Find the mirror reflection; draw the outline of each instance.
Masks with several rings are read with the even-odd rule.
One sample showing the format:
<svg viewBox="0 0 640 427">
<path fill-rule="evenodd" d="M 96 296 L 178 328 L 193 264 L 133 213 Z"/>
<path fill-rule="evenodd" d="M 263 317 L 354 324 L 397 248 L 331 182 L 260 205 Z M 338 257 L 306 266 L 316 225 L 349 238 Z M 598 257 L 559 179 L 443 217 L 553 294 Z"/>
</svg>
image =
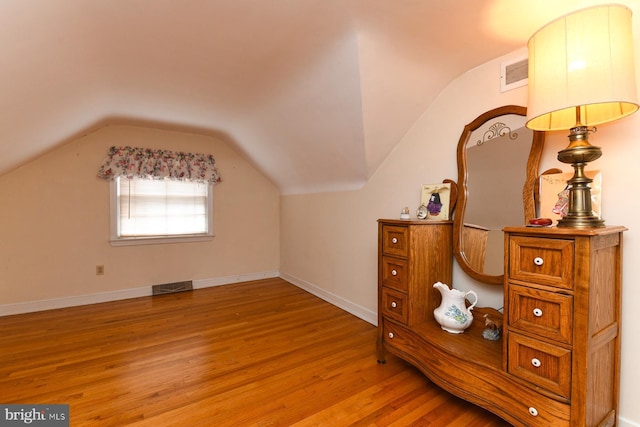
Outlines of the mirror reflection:
<svg viewBox="0 0 640 427">
<path fill-rule="evenodd" d="M 524 126 L 526 111 L 525 107 L 507 106 L 487 112 L 465 127 L 458 146 L 459 185 L 458 206 L 454 219 L 455 243 L 455 256 L 464 271 L 475 279 L 485 283 L 502 284 L 504 256 L 504 244 L 502 228 L 508 225 L 524 224 L 535 215 L 534 199 L 533 194 L 542 146 L 543 133 L 530 131 Z"/>
<path fill-rule="evenodd" d="M 467 159 L 467 203 L 465 213 L 465 228 L 470 228 L 466 233 L 463 243 L 464 252 L 470 254 L 469 260 L 476 269 L 488 275 L 501 275 L 503 271 L 503 247 L 504 243 L 502 229 L 506 224 L 521 224 L 524 218 L 524 206 L 520 202 L 522 195 L 522 185 L 526 178 L 526 166 L 534 132 L 524 127 L 524 117 L 515 115 L 505 115 L 473 132 L 466 147 Z M 477 249 L 472 246 L 476 238 L 480 240 Z"/>
</svg>

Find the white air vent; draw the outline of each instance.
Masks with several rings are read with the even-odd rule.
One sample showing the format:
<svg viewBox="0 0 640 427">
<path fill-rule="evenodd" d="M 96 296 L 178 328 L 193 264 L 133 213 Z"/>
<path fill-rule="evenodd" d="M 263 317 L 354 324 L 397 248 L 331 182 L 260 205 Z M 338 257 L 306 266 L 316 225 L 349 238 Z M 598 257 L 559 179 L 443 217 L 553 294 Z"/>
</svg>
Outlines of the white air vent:
<svg viewBox="0 0 640 427">
<path fill-rule="evenodd" d="M 518 58 L 501 63 L 501 73 L 500 77 L 501 83 L 501 92 L 505 92 L 525 85 L 528 83 L 528 56 Z"/>
</svg>

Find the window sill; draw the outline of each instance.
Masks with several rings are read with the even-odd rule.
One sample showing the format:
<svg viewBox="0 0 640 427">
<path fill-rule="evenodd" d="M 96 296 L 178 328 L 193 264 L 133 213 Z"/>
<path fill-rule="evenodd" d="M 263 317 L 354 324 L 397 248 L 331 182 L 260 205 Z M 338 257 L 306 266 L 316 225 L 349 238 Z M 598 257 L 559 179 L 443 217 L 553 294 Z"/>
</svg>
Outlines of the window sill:
<svg viewBox="0 0 640 427">
<path fill-rule="evenodd" d="M 111 246 L 122 246 L 145 245 L 181 243 L 200 242 L 213 240 L 214 235 L 194 235 L 192 236 L 157 237 L 143 237 L 121 238 L 109 239 Z"/>
</svg>

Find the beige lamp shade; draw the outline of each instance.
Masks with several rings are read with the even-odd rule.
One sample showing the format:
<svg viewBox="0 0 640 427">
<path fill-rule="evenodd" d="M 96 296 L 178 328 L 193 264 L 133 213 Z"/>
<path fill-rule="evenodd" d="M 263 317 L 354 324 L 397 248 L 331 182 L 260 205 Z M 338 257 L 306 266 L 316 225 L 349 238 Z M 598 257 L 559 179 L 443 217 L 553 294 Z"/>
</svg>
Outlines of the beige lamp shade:
<svg viewBox="0 0 640 427">
<path fill-rule="evenodd" d="M 527 127 L 534 130 L 547 131 L 571 129 L 577 125 L 592 126 L 622 118 L 639 110 L 635 78 L 630 9 L 620 5 L 604 5 L 578 11 L 560 18 L 546 25 L 533 35 L 528 43 L 529 57 Z M 576 107 L 580 108 L 580 123 L 577 123 Z"/>
</svg>

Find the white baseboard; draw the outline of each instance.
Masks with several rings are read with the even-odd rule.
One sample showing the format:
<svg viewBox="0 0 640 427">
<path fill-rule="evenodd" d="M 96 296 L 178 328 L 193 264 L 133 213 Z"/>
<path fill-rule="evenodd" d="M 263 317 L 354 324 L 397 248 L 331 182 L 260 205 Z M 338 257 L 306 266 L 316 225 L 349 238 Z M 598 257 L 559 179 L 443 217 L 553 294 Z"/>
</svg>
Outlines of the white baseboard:
<svg viewBox="0 0 640 427">
<path fill-rule="evenodd" d="M 196 289 L 225 285 L 234 283 L 271 278 L 279 277 L 279 272 L 275 271 L 253 273 L 238 275 L 207 279 L 193 280 L 193 288 Z"/>
<path fill-rule="evenodd" d="M 0 305 L 0 316 L 4 316 L 55 309 L 78 306 L 134 298 L 148 296 L 152 296 L 152 285 L 144 287 L 134 288 L 84 295 L 74 296 L 59 298 Z M 253 273 L 209 279 L 193 280 L 193 288 L 197 289 L 209 287 L 267 278 L 279 277 L 278 271 Z"/>
<path fill-rule="evenodd" d="M 74 296 L 43 300 L 30 301 L 18 303 L 0 305 L 0 316 L 4 316 L 18 314 L 64 308 L 113 301 L 134 298 L 151 295 L 151 287 L 140 287 L 115 291 L 103 292 L 94 294 Z"/>
<path fill-rule="evenodd" d="M 640 423 L 626 419 L 622 417 L 618 417 L 618 419 L 617 423 L 618 427 L 640 427 Z"/>
<path fill-rule="evenodd" d="M 326 301 L 375 326 L 377 326 L 378 318 L 377 313 L 341 297 L 303 280 L 285 273 L 280 273 L 280 277 L 289 282 Z"/>
</svg>

